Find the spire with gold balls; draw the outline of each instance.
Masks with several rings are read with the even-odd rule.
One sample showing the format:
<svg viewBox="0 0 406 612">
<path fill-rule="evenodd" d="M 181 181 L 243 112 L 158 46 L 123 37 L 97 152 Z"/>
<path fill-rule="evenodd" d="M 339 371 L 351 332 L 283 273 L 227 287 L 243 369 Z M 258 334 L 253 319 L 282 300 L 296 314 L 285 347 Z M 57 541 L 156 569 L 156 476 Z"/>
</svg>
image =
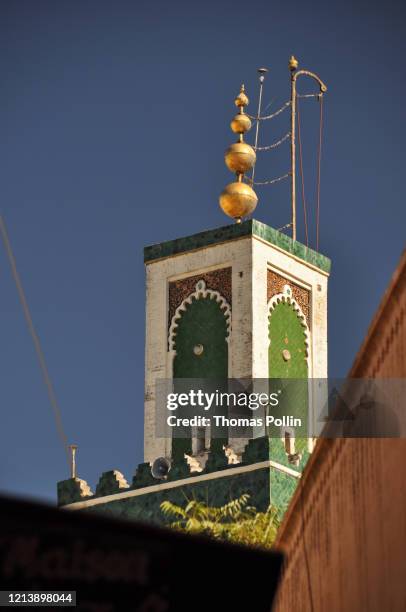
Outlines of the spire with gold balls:
<svg viewBox="0 0 406 612">
<path fill-rule="evenodd" d="M 248 171 L 252 169 L 256 161 L 256 155 L 255 151 L 251 146 L 244 142 L 243 136 L 251 127 L 251 122 L 249 117 L 245 114 L 244 109 L 250 102 L 245 92 L 244 84 L 242 85 L 240 92 L 235 100 L 235 104 L 239 110 L 231 122 L 231 128 L 234 133 L 238 134 L 238 141 L 230 146 L 225 153 L 225 161 L 226 165 L 231 172 L 235 173 L 237 177 L 237 181 L 228 184 L 220 195 L 220 206 L 225 214 L 233 218 L 237 223 L 241 222 L 242 218 L 247 216 L 255 210 L 258 200 L 257 196 L 253 189 L 247 183 L 243 182 L 244 174 Z"/>
</svg>

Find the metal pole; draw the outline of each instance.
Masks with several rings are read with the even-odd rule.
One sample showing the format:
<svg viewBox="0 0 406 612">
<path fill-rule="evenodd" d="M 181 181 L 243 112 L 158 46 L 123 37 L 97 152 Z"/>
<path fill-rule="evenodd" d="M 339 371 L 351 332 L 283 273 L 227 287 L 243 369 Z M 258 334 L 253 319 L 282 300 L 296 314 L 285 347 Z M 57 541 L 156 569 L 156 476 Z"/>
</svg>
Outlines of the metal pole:
<svg viewBox="0 0 406 612">
<path fill-rule="evenodd" d="M 327 87 L 315 73 L 307 70 L 298 70 L 298 60 L 292 55 L 289 62 L 289 67 L 291 74 L 291 188 L 292 224 L 292 239 L 296 241 L 296 155 L 296 145 L 295 141 L 296 131 L 296 110 L 297 100 L 296 81 L 298 77 L 303 75 L 311 78 L 318 83 L 320 90 L 320 95 L 323 95 L 327 91 Z"/>
<path fill-rule="evenodd" d="M 76 460 L 75 458 L 77 447 L 78 449 L 77 445 L 69 445 L 69 449 L 71 450 L 71 478 L 74 479 L 76 478 Z"/>
<path fill-rule="evenodd" d="M 296 145 L 295 141 L 296 123 L 296 80 L 294 71 L 291 71 L 291 205 L 292 209 L 291 213 L 292 233 L 292 239 L 296 241 Z"/>
<path fill-rule="evenodd" d="M 257 145 L 258 145 L 259 127 L 262 99 L 263 85 L 266 73 L 267 73 L 269 69 L 263 68 L 258 69 L 260 86 L 259 95 L 258 107 L 255 138 L 254 150 L 256 151 Z M 255 163 L 252 170 L 251 181 L 252 186 L 254 182 L 255 170 Z"/>
</svg>

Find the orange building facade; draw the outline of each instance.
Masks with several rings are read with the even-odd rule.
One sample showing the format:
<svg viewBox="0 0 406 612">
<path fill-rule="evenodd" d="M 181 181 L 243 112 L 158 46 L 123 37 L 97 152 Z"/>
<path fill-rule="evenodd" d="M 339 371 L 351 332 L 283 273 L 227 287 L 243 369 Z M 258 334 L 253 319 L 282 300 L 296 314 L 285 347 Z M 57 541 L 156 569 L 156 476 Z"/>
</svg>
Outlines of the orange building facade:
<svg viewBox="0 0 406 612">
<path fill-rule="evenodd" d="M 373 611 L 386 612 L 406 610 L 406 468 L 406 440 L 398 438 L 322 438 L 318 441 L 290 504 L 279 532 L 276 547 L 284 551 L 286 558 L 284 572 L 274 610 L 278 612 Z M 406 378 L 406 254 L 405 250 L 349 374 L 349 378 Z"/>
</svg>

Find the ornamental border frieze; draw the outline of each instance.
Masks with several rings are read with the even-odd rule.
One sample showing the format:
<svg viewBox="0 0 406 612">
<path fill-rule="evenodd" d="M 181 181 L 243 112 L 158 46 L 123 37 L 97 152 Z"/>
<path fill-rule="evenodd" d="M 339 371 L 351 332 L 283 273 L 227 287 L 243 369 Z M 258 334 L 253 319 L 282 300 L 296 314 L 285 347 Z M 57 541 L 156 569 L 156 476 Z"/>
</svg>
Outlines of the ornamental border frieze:
<svg viewBox="0 0 406 612">
<path fill-rule="evenodd" d="M 283 294 L 284 288 L 288 284 L 292 291 L 292 296 L 299 306 L 305 318 L 308 328 L 310 328 L 311 319 L 310 316 L 310 306 L 311 292 L 308 290 L 298 285 L 271 269 L 268 269 L 267 274 L 267 302 L 269 303 L 274 296 L 279 294 Z"/>
<path fill-rule="evenodd" d="M 198 281 L 204 281 L 206 289 L 221 294 L 231 309 L 232 301 L 232 266 L 214 270 L 169 282 L 168 317 L 168 331 L 170 327 L 175 313 L 184 300 L 196 290 L 196 285 Z"/>
<path fill-rule="evenodd" d="M 168 345 L 169 351 L 173 352 L 175 349 L 177 327 L 182 315 L 191 304 L 196 300 L 208 298 L 217 302 L 225 318 L 227 329 L 226 342 L 229 342 L 231 330 L 231 310 L 230 306 L 222 295 L 218 292 L 207 288 L 204 280 L 200 279 L 196 284 L 194 292 L 187 296 L 183 302 L 177 308 L 171 321 L 168 336 Z"/>
</svg>

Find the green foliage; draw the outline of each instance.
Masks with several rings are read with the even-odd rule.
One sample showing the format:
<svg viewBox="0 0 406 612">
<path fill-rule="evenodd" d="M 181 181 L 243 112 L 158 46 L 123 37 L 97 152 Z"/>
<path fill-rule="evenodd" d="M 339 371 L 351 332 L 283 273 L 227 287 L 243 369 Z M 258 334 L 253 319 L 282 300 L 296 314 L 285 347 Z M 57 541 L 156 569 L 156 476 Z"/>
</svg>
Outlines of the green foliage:
<svg viewBox="0 0 406 612">
<path fill-rule="evenodd" d="M 195 500 L 189 500 L 184 508 L 169 501 L 161 502 L 161 510 L 166 516 L 176 519 L 169 525 L 174 529 L 188 533 L 206 535 L 218 539 L 251 546 L 269 548 L 274 542 L 280 522 L 277 515 L 277 509 L 270 505 L 266 512 L 259 512 L 253 507 L 248 505 L 249 495 L 244 493 L 238 498 L 220 507 L 212 507 L 203 502 Z"/>
</svg>

